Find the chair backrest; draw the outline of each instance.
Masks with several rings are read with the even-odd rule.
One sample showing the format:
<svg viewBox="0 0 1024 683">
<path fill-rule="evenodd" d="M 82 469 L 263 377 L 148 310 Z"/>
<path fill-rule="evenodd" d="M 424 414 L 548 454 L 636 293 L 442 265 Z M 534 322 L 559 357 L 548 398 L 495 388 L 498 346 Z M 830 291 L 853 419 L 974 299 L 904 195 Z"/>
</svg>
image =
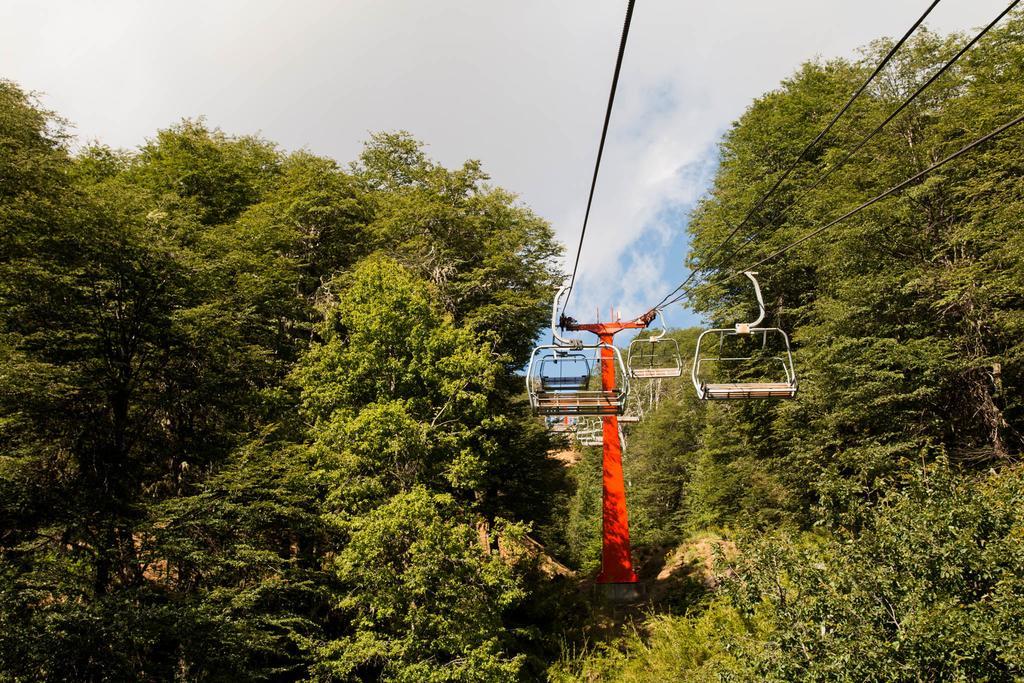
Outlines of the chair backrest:
<svg viewBox="0 0 1024 683">
<path fill-rule="evenodd" d="M 644 379 L 674 377 L 682 375 L 683 364 L 677 341 L 670 338 L 666 339 L 667 329 L 660 309 L 655 309 L 655 320 L 661 320 L 661 328 L 659 332 L 651 336 L 634 338 L 628 347 L 627 360 L 627 367 L 632 377 Z"/>
<path fill-rule="evenodd" d="M 643 379 L 680 377 L 683 370 L 683 365 L 678 343 L 675 339 L 635 339 L 630 343 L 627 356 L 627 366 L 632 377 Z"/>
<path fill-rule="evenodd" d="M 539 373 L 542 388 L 546 390 L 578 390 L 586 388 L 591 378 L 592 366 L 589 359 L 583 353 L 575 352 L 556 352 L 542 358 Z"/>
</svg>

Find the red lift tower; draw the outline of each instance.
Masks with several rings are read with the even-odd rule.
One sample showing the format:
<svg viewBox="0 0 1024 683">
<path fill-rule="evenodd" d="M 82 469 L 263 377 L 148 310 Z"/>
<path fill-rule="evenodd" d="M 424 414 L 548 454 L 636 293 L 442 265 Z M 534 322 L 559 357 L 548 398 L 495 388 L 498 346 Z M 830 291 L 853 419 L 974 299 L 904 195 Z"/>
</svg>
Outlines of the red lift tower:
<svg viewBox="0 0 1024 683">
<path fill-rule="evenodd" d="M 640 596 L 637 587 L 638 579 L 632 565 L 626 493 L 622 465 L 622 453 L 617 415 L 603 415 L 603 440 L 602 555 L 601 570 L 596 580 L 600 584 L 611 584 L 608 596 L 619 599 L 632 599 Z M 651 311 L 632 321 L 600 322 L 583 324 L 563 315 L 559 326 L 566 330 L 590 332 L 598 336 L 601 343 L 607 345 L 601 348 L 602 371 L 601 375 L 603 391 L 615 391 L 616 380 L 614 352 L 612 348 L 614 335 L 624 330 L 646 328 L 655 317 L 656 311 Z"/>
</svg>

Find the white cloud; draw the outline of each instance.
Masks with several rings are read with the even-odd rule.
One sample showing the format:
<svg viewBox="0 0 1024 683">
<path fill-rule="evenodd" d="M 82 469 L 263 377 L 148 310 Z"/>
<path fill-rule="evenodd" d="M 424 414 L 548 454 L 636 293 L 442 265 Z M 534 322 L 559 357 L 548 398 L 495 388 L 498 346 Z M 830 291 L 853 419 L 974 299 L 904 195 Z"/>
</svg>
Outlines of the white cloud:
<svg viewBox="0 0 1024 683">
<path fill-rule="evenodd" d="M 7 0 L 0 12 L 0 74 L 45 93 L 44 102 L 76 124 L 79 136 L 129 148 L 181 117 L 201 115 L 230 133 L 259 132 L 290 149 L 302 147 L 346 161 L 353 158 L 370 130 L 406 128 L 430 144 L 430 153 L 446 164 L 481 158 L 495 182 L 512 190 L 552 224 L 573 252 L 577 241 L 625 5 L 621 0 L 485 2 L 481 0 L 310 0 L 290 4 L 276 0 L 167 1 L 145 0 Z M 900 35 L 924 9 L 925 0 L 683 2 L 638 0 L 573 306 L 580 314 L 614 305 L 630 316 L 639 312 L 684 275 L 680 261 L 668 257 L 684 231 L 683 215 L 666 217 L 666 208 L 689 205 L 706 186 L 708 155 L 717 139 L 754 96 L 773 88 L 805 59 L 846 55 L 879 35 Z M 928 24 L 941 31 L 958 30 L 984 24 L 1006 5 L 1004 0 L 940 3 Z"/>
</svg>

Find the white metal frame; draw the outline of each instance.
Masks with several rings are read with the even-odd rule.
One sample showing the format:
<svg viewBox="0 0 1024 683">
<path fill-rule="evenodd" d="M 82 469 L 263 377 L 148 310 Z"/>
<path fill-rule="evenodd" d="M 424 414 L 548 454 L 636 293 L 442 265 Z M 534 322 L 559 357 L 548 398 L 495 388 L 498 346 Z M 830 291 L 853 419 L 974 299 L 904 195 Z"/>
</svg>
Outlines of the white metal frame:
<svg viewBox="0 0 1024 683">
<path fill-rule="evenodd" d="M 691 379 L 700 399 L 705 400 L 757 399 L 762 398 L 792 398 L 797 394 L 798 384 L 788 335 L 779 327 L 758 327 L 765 317 L 765 310 L 761 291 L 754 272 L 743 272 L 753 283 L 759 308 L 759 317 L 751 323 L 737 323 L 734 328 L 716 328 L 703 331 L 697 340 L 694 359 L 691 369 Z M 776 334 L 781 336 L 785 344 L 785 354 L 771 357 L 781 363 L 785 377 L 785 382 L 755 382 L 709 383 L 700 378 L 701 364 L 708 360 L 715 363 L 747 361 L 749 357 L 722 357 L 721 350 L 726 336 L 744 336 L 762 333 L 765 345 L 769 334 Z M 719 354 L 715 357 L 703 358 L 700 353 L 705 336 L 710 334 L 719 334 Z"/>
<path fill-rule="evenodd" d="M 531 355 L 526 376 L 526 385 L 532 411 L 536 415 L 620 415 L 624 412 L 626 399 L 629 392 L 629 383 L 628 374 L 619 349 L 613 345 L 601 343 L 573 349 L 576 353 L 591 350 L 595 353 L 594 364 L 606 362 L 601 356 L 601 352 L 606 349 L 612 352 L 612 361 L 618 367 L 622 385 L 611 391 L 600 389 L 545 389 L 540 370 L 544 360 L 563 354 L 571 353 L 563 347 L 555 344 L 537 346 Z"/>
<path fill-rule="evenodd" d="M 679 348 L 678 342 L 673 338 L 664 339 L 667 329 L 660 308 L 656 312 L 656 317 L 661 319 L 661 331 L 656 335 L 645 338 L 635 338 L 629 345 L 627 357 L 627 366 L 632 377 L 639 379 L 673 378 L 681 376 L 683 371 L 683 363 Z M 636 367 L 634 361 L 635 353 L 645 345 L 653 351 L 654 347 L 659 344 L 668 344 L 671 348 L 672 356 L 675 362 L 675 366 L 651 367 Z"/>
<path fill-rule="evenodd" d="M 586 420 L 583 424 L 579 426 L 574 434 L 574 439 L 579 446 L 590 447 L 603 446 L 603 423 L 599 420 L 595 423 L 590 420 Z"/>
<path fill-rule="evenodd" d="M 603 440 L 604 429 L 603 420 L 598 419 L 594 423 L 592 418 L 588 418 L 583 424 L 579 426 L 573 436 L 573 438 L 578 446 L 585 447 L 600 447 L 604 445 L 604 438 Z M 626 437 L 620 425 L 617 431 L 621 449 L 625 452 L 626 448 Z"/>
</svg>

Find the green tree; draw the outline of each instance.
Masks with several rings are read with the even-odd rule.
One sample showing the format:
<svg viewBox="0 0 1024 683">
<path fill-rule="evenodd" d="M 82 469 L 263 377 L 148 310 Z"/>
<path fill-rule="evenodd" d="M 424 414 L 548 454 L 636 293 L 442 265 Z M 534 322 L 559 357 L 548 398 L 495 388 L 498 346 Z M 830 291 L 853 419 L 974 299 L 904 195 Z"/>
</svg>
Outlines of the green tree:
<svg viewBox="0 0 1024 683">
<path fill-rule="evenodd" d="M 281 403 L 278 386 L 287 372 L 277 321 L 294 314 L 294 293 L 282 300 L 252 301 L 267 292 L 237 287 L 239 280 L 226 275 L 240 259 L 263 267 L 252 275 L 264 281 L 281 280 L 275 269 L 295 270 L 275 259 L 211 258 L 210 236 L 192 202 L 165 189 L 157 193 L 140 182 L 135 158 L 100 148 L 87 150 L 75 161 L 67 155 L 49 117 L 13 86 L 4 85 L 3 121 L 10 123 L 12 193 L 0 202 L 12 248 L 4 253 L 0 308 L 2 432 L 3 550 L 8 632 L 36 645 L 26 651 L 14 647 L 5 665 L 29 678 L 132 678 L 172 671 L 179 660 L 171 643 L 181 615 L 163 601 L 163 590 L 151 580 L 151 559 L 143 556 L 144 531 L 154 503 L 190 491 Z M 253 252 L 266 247 L 256 239 Z"/>
<path fill-rule="evenodd" d="M 497 555 L 481 550 L 473 523 L 448 495 L 431 494 L 420 486 L 390 498 L 388 502 L 352 522 L 350 539 L 333 564 L 346 591 L 336 607 L 351 619 L 352 635 L 327 642 L 317 653 L 316 673 L 328 680 L 456 681 L 473 680 L 515 680 L 522 664 L 522 655 L 510 656 L 502 649 L 508 638 L 502 622 L 502 611 L 525 596 L 507 563 Z"/>
<path fill-rule="evenodd" d="M 156 138 L 142 147 L 132 173 L 137 181 L 159 195 L 168 195 L 188 202 L 205 226 L 234 220 L 248 207 L 258 202 L 280 174 L 281 156 L 273 144 L 254 136 L 230 137 L 219 130 L 210 130 L 202 119 L 186 120 L 175 126 L 158 132 Z"/>
<path fill-rule="evenodd" d="M 318 444 L 345 466 L 345 477 L 376 479 L 389 493 L 407 489 L 411 483 L 427 483 L 436 488 L 474 489 L 486 467 L 485 454 L 494 446 L 486 434 L 488 399 L 501 368 L 493 351 L 466 328 L 457 327 L 449 316 L 435 309 L 431 289 L 392 260 L 376 258 L 363 261 L 351 272 L 349 285 L 341 288 L 318 330 L 323 341 L 312 346 L 294 375 L 302 390 L 302 404 Z"/>
<path fill-rule="evenodd" d="M 760 269 L 772 320 L 793 331 L 802 383 L 801 397 L 794 403 L 741 410 L 719 409 L 717 433 L 756 434 L 736 453 L 718 461 L 760 475 L 772 469 L 782 473 L 780 496 L 809 523 L 811 507 L 821 502 L 840 523 L 855 523 L 857 510 L 924 462 L 945 454 L 970 467 L 1002 461 L 1021 447 L 1016 385 L 1019 377 L 1019 279 L 1018 221 L 999 207 L 1020 205 L 1013 179 L 1019 169 L 1020 131 L 1015 131 L 895 198 L 878 205 Z M 738 239 L 755 237 L 730 263 L 713 268 L 709 282 L 694 291 L 698 304 L 716 319 L 741 319 L 750 305 L 749 286 L 727 274 L 912 174 L 1015 114 L 1008 97 L 1020 87 L 1008 74 L 1020 74 L 1020 12 L 978 45 L 855 158 L 810 193 L 802 191 L 953 52 L 963 39 L 924 32 L 912 39 L 880 80 L 852 110 L 853 115 L 809 157 Z M 733 222 L 790 162 L 796 146 L 809 138 L 889 44 L 872 44 L 862 65 L 807 64 L 779 90 L 757 100 L 723 141 L 723 159 L 711 198 L 701 205 L 692 224 L 694 264 L 701 262 Z"/>
<path fill-rule="evenodd" d="M 476 332 L 492 337 L 499 353 L 506 354 L 510 370 L 526 363 L 534 336 L 549 315 L 550 297 L 559 277 L 553 261 L 562 252 L 546 222 L 518 203 L 514 195 L 486 184 L 488 177 L 478 161 L 467 161 L 459 170 L 449 170 L 426 159 L 421 146 L 407 132 L 373 135 L 354 169 L 356 178 L 371 190 L 375 216 L 367 229 L 379 245 L 384 245 L 396 258 L 435 285 L 441 303 L 457 322 L 469 324 Z"/>
<path fill-rule="evenodd" d="M 523 596 L 509 567 L 478 540 L 480 486 L 496 445 L 489 432 L 489 396 L 497 392 L 496 381 L 502 371 L 501 358 L 469 328 L 456 326 L 451 317 L 436 306 L 433 288 L 393 260 L 376 257 L 364 260 L 343 278 L 318 330 L 323 341 L 312 346 L 295 372 L 313 441 L 311 446 L 326 485 L 324 514 L 342 548 L 332 565 L 342 586 L 336 606 L 350 622 L 340 633 L 328 634 L 318 652 L 317 670 L 325 677 L 346 679 L 441 680 L 506 677 L 520 667 L 519 658 L 504 656 L 498 636 L 502 611 Z"/>
<path fill-rule="evenodd" d="M 95 145 L 69 155 L 61 122 L 13 84 L 0 84 L 0 514 L 0 678 L 16 680 L 199 679 L 208 680 L 390 677 L 413 679 L 445 662 L 440 678 L 508 678 L 523 669 L 522 650 L 541 638 L 522 599 L 538 574 L 496 546 L 526 532 L 504 518 L 537 522 L 552 539 L 561 537 L 551 500 L 562 485 L 543 428 L 527 417 L 516 372 L 544 318 L 558 248 L 547 225 L 503 190 L 491 187 L 475 161 L 453 172 L 426 159 L 420 144 L 404 134 L 375 136 L 352 170 L 306 152 L 285 155 L 261 137 L 230 136 L 199 121 L 183 121 L 131 153 Z M 373 625 L 373 614 L 391 599 L 416 618 Z M 391 555 L 388 525 L 400 518 L 410 554 Z M 401 654 L 384 669 L 378 655 L 360 655 L 358 642 Z M 402 581 L 393 589 L 378 580 L 385 561 Z M 446 586 L 444 597 L 428 602 L 434 582 Z"/>
</svg>

